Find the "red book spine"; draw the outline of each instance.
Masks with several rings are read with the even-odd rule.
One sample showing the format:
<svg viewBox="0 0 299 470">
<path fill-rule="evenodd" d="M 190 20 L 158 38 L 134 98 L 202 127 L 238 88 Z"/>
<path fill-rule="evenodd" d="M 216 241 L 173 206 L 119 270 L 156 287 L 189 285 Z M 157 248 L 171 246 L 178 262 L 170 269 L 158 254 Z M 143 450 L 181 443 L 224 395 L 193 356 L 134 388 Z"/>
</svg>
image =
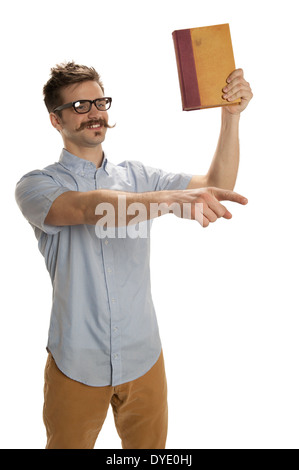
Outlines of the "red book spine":
<svg viewBox="0 0 299 470">
<path fill-rule="evenodd" d="M 200 106 L 200 98 L 198 86 L 196 70 L 193 51 L 190 29 L 183 30 L 177 30 L 172 33 L 176 55 L 176 57 L 178 68 L 183 110 L 186 110 Z"/>
</svg>

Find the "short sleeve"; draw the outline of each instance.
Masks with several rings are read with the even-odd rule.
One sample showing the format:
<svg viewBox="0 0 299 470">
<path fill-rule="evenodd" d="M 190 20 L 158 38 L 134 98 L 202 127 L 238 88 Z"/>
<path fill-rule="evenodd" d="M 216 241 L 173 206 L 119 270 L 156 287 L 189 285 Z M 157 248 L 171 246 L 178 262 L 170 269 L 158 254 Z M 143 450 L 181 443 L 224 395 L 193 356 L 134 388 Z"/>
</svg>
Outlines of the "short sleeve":
<svg viewBox="0 0 299 470">
<path fill-rule="evenodd" d="M 192 177 L 192 174 L 180 173 L 175 173 L 167 172 L 163 170 L 145 166 L 144 171 L 147 179 L 151 182 L 151 186 L 153 186 L 155 191 L 168 190 L 181 190 L 186 189 Z"/>
<path fill-rule="evenodd" d="M 181 190 L 186 189 L 192 177 L 192 174 L 182 173 L 172 173 L 156 168 L 144 165 L 144 164 L 138 161 L 126 161 L 121 164 L 122 166 L 126 166 L 131 174 L 132 178 L 134 182 L 133 186 L 136 186 L 137 193 L 138 192 L 170 190 Z"/>
<path fill-rule="evenodd" d="M 50 175 L 40 170 L 35 170 L 23 176 L 17 184 L 15 191 L 15 197 L 18 205 L 22 213 L 29 223 L 34 227 L 36 227 L 48 234 L 56 234 L 64 227 L 52 226 L 43 223 L 46 217 L 54 200 L 60 195 L 65 192 L 70 191 L 70 189 L 63 186 Z"/>
</svg>

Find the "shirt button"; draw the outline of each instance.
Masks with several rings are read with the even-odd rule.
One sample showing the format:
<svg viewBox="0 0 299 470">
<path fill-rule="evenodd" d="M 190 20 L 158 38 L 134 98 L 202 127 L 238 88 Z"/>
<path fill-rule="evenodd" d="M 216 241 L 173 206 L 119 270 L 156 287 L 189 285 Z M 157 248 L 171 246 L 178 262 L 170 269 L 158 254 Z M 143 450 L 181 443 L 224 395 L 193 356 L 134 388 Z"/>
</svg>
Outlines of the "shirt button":
<svg viewBox="0 0 299 470">
<path fill-rule="evenodd" d="M 119 355 L 118 357 L 118 354 L 113 354 L 113 359 L 118 359 Z"/>
<path fill-rule="evenodd" d="M 104 245 L 108 245 L 108 243 L 109 243 L 107 239 L 106 239 L 104 243 L 106 244 Z"/>
<path fill-rule="evenodd" d="M 114 327 L 113 330 L 115 332 L 119 331 L 118 330 L 118 327 Z"/>
<path fill-rule="evenodd" d="M 111 299 L 112 303 L 115 303 L 117 301 L 115 300 L 117 299 L 113 298 Z"/>
<path fill-rule="evenodd" d="M 109 268 L 107 269 L 108 273 L 111 273 L 113 271 L 111 270 L 113 269 Z"/>
</svg>

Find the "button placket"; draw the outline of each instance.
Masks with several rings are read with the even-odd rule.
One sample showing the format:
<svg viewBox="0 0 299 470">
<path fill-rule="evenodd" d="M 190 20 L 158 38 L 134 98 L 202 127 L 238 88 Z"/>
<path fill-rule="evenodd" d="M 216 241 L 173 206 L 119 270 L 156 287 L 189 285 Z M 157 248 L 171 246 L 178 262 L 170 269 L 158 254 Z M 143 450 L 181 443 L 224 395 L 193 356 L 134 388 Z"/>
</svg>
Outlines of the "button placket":
<svg viewBox="0 0 299 470">
<path fill-rule="evenodd" d="M 103 240 L 101 239 L 103 254 L 104 269 L 110 309 L 110 356 L 112 368 L 112 386 L 120 382 L 121 378 L 121 334 L 119 323 L 119 307 L 117 293 L 115 288 L 116 284 L 114 276 L 114 269 L 113 242 L 107 239 Z"/>
</svg>

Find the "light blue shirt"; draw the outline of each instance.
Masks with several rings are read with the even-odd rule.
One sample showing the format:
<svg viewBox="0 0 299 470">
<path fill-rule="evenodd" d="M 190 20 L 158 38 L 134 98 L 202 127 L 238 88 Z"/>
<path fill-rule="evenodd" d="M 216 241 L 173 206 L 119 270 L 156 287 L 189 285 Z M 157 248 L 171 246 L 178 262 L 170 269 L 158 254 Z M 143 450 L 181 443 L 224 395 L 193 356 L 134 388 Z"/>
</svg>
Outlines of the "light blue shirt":
<svg viewBox="0 0 299 470">
<path fill-rule="evenodd" d="M 41 170 L 35 170 L 23 176 L 16 186 L 16 200 L 24 216 L 32 226 L 51 278 L 53 289 L 53 299 L 47 348 L 51 352 L 58 367 L 68 377 L 91 386 L 118 385 L 135 379 L 145 374 L 156 362 L 162 350 L 155 310 L 152 300 L 150 278 L 150 233 L 151 221 L 145 221 L 149 229 L 146 237 L 131 238 L 127 236 L 99 237 L 93 225 L 51 226 L 44 223 L 52 202 L 65 191 L 88 191 L 98 189 L 118 190 L 128 192 L 142 192 L 164 190 L 186 189 L 192 175 L 170 173 L 146 166 L 137 161 L 125 161 L 117 165 L 109 162 L 105 154 L 101 167 L 97 169 L 92 162 L 76 157 L 64 149 L 59 161 Z"/>
</svg>

